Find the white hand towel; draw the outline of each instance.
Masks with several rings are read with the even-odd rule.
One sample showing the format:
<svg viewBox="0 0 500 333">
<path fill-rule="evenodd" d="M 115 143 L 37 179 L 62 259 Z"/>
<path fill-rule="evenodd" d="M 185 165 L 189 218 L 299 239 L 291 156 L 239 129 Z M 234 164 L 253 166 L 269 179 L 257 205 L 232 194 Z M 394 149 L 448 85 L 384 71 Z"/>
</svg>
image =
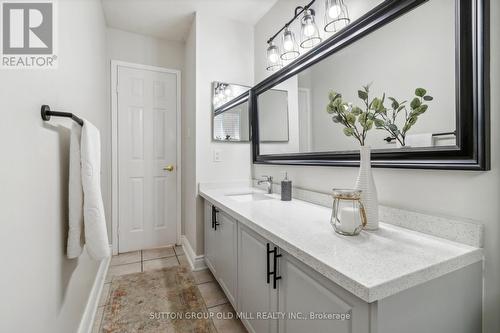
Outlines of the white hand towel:
<svg viewBox="0 0 500 333">
<path fill-rule="evenodd" d="M 75 258 L 79 257 L 83 250 L 84 242 L 83 208 L 83 196 L 81 178 L 81 153 L 80 149 L 81 133 L 81 126 L 78 124 L 73 124 L 71 129 L 70 140 L 69 178 L 69 196 L 68 200 L 69 216 L 68 236 L 67 245 L 67 258 Z"/>
<path fill-rule="evenodd" d="M 98 129 L 88 121 L 84 120 L 81 139 L 81 151 L 82 181 L 84 197 L 84 206 L 83 204 L 85 239 L 86 247 L 89 254 L 94 260 L 100 260 L 110 256 L 110 252 L 103 204 L 100 183 L 100 135 Z"/>
<path fill-rule="evenodd" d="M 406 146 L 411 147 L 433 147 L 434 145 L 434 139 L 432 135 L 432 133 L 424 133 L 420 134 L 408 134 L 405 139 Z"/>
</svg>

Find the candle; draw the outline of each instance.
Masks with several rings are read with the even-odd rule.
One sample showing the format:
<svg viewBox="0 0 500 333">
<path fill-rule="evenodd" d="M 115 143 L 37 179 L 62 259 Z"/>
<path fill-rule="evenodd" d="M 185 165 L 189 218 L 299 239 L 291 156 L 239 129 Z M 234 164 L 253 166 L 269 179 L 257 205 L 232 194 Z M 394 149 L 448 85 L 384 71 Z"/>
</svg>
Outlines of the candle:
<svg viewBox="0 0 500 333">
<path fill-rule="evenodd" d="M 343 207 L 340 211 L 339 217 L 340 223 L 340 228 L 345 232 L 350 233 L 354 233 L 355 229 L 360 226 L 360 218 L 359 211 L 357 208 L 351 207 Z"/>
</svg>

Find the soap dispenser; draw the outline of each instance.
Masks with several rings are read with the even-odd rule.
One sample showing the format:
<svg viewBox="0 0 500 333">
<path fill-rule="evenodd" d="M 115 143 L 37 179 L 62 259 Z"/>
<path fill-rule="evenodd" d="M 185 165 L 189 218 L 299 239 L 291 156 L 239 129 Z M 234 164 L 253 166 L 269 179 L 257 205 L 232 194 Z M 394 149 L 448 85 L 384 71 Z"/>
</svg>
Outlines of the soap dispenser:
<svg viewBox="0 0 500 333">
<path fill-rule="evenodd" d="M 292 197 L 292 181 L 288 179 L 287 173 L 285 173 L 285 177 L 281 182 L 281 200 L 284 201 L 291 201 Z"/>
</svg>

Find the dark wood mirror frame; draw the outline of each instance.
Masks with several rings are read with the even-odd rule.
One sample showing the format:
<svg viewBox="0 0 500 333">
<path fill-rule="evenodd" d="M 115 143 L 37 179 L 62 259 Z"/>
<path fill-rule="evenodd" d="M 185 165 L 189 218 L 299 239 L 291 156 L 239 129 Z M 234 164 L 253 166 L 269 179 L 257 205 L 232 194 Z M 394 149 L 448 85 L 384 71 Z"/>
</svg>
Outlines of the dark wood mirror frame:
<svg viewBox="0 0 500 333">
<path fill-rule="evenodd" d="M 372 163 L 373 167 L 397 168 L 475 170 L 479 171 L 490 170 L 489 70 L 489 0 L 456 0 L 456 96 L 457 114 L 456 121 L 457 147 L 447 147 L 417 148 L 405 151 L 393 149 L 380 149 L 372 151 Z M 275 154 L 261 155 L 259 149 L 257 98 L 260 94 L 342 49 L 429 0 L 387 0 L 317 47 L 259 83 L 250 90 L 250 102 L 253 156 L 253 162 L 257 164 L 341 166 L 359 166 L 359 152 L 351 151 L 336 152 Z"/>
</svg>

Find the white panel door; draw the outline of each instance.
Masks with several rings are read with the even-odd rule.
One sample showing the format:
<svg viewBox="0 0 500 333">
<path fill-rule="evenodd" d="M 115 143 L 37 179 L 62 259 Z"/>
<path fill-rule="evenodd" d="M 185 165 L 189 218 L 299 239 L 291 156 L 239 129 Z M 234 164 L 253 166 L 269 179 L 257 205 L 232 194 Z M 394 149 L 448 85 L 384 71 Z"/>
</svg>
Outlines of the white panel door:
<svg viewBox="0 0 500 333">
<path fill-rule="evenodd" d="M 176 131 L 177 103 L 177 74 L 152 71 L 118 66 L 118 174 L 119 185 L 118 198 L 118 222 L 119 252 L 125 252 L 175 244 L 177 236 L 177 184 L 176 177 L 177 135 Z"/>
</svg>

